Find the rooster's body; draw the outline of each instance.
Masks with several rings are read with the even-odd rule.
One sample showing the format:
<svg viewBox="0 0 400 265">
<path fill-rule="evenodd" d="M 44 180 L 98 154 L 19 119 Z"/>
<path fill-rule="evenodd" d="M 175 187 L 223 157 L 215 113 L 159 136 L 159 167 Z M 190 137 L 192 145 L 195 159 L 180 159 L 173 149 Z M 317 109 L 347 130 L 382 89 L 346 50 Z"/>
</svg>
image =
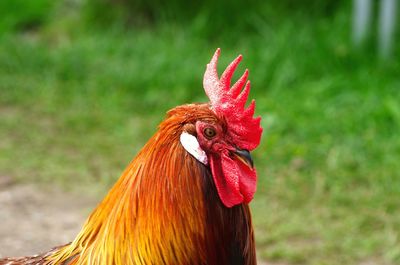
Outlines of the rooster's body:
<svg viewBox="0 0 400 265">
<path fill-rule="evenodd" d="M 204 85 L 212 104 L 190 104 L 177 107 L 169 111 L 166 120 L 161 123 L 156 133 L 128 166 L 118 181 L 106 197 L 97 207 L 90 216 L 79 234 L 72 243 L 56 248 L 45 254 L 29 258 L 11 259 L 0 259 L 0 265 L 37 264 L 102 265 L 149 264 L 210 265 L 237 264 L 256 265 L 254 238 L 249 207 L 247 203 L 251 200 L 255 191 L 256 176 L 248 150 L 252 150 L 258 145 L 261 135 L 260 120 L 252 118 L 254 110 L 254 103 L 248 109 L 222 104 L 238 99 L 246 101 L 249 85 L 241 94 L 237 93 L 228 101 L 216 92 L 212 95 L 212 86 L 229 86 L 230 78 L 241 57 L 234 61 L 220 79 L 215 80 L 217 58 L 219 54 L 219 49 L 210 64 L 206 73 Z M 242 128 L 242 134 L 229 124 L 234 119 L 241 121 L 245 119 L 251 124 Z M 235 117 L 228 117 L 229 107 L 247 114 Z M 247 78 L 247 72 L 239 81 L 240 90 Z"/>
</svg>

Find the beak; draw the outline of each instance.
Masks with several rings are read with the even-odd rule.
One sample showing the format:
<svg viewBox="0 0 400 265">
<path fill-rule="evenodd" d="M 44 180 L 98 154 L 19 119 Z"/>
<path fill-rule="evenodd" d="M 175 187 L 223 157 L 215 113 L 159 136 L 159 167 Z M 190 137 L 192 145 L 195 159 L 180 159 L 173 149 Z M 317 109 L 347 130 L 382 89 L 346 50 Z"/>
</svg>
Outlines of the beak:
<svg viewBox="0 0 400 265">
<path fill-rule="evenodd" d="M 235 152 L 233 152 L 233 155 L 242 162 L 252 169 L 254 168 L 254 165 L 253 160 L 251 156 L 249 151 L 244 149 L 243 150 L 238 148 L 237 147 Z"/>
</svg>

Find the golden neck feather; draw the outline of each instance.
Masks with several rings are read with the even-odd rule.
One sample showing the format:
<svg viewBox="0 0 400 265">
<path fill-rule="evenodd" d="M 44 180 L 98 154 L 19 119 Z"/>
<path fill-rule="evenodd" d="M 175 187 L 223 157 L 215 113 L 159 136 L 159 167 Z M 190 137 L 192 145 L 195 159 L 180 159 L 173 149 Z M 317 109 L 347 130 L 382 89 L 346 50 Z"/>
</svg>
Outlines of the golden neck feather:
<svg viewBox="0 0 400 265">
<path fill-rule="evenodd" d="M 164 124 L 169 120 L 160 125 L 160 130 L 154 135 L 137 156 L 127 167 L 118 181 L 105 198 L 90 215 L 82 229 L 74 241 L 70 244 L 57 250 L 48 257 L 48 264 L 62 264 L 67 261 L 71 264 L 109 265 L 142 264 L 190 264 L 203 263 L 206 250 L 202 249 L 204 242 L 204 207 L 202 199 L 202 182 L 200 178 L 201 174 L 198 162 L 187 153 L 180 144 L 178 139 L 176 123 Z"/>
</svg>

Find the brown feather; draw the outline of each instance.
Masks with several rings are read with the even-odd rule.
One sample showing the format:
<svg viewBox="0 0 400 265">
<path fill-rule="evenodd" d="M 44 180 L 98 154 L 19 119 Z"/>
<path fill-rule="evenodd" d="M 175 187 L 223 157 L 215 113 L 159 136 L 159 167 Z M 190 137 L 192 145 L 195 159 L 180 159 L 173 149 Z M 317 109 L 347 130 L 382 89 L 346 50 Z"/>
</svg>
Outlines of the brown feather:
<svg viewBox="0 0 400 265">
<path fill-rule="evenodd" d="M 244 203 L 230 208 L 225 207 L 219 198 L 209 169 L 202 165 L 203 180 L 204 184 L 203 189 L 204 193 L 205 207 L 207 212 L 206 217 L 206 224 L 207 230 L 205 234 L 207 238 L 207 255 L 209 258 L 207 264 L 252 265 L 256 265 L 256 258 L 254 237 L 250 209 L 248 205 Z"/>
<path fill-rule="evenodd" d="M 67 245 L 63 245 L 58 247 L 56 247 L 45 253 L 40 254 L 31 256 L 10 258 L 11 257 L 5 258 L 0 258 L 0 265 L 46 265 L 48 264 L 47 257 L 48 257 L 58 250 L 68 245 L 69 245 L 68 243 Z M 69 263 L 65 262 L 67 263 L 65 263 L 61 265 L 66 265 Z"/>
</svg>

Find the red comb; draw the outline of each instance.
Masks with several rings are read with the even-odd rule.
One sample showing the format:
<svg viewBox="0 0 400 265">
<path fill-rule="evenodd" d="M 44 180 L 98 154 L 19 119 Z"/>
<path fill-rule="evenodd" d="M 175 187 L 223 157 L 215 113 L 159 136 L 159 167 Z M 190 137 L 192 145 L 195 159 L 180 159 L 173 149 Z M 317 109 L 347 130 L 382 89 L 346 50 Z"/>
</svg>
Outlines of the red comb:
<svg viewBox="0 0 400 265">
<path fill-rule="evenodd" d="M 238 64 L 240 63 L 242 56 L 240 55 L 229 65 L 223 73 L 220 79 L 218 77 L 217 68 L 218 58 L 220 54 L 220 49 L 218 48 L 210 62 L 207 66 L 203 81 L 203 85 L 206 93 L 210 100 L 212 109 L 219 115 L 225 116 L 228 126 L 228 132 L 235 140 L 235 144 L 242 149 L 253 150 L 259 145 L 262 132 L 260 125 L 261 117 L 254 118 L 255 103 L 254 99 L 246 109 L 245 107 L 250 90 L 250 81 L 246 82 L 248 75 L 247 69 L 234 85 L 230 87 L 231 83 L 231 79 Z"/>
</svg>

